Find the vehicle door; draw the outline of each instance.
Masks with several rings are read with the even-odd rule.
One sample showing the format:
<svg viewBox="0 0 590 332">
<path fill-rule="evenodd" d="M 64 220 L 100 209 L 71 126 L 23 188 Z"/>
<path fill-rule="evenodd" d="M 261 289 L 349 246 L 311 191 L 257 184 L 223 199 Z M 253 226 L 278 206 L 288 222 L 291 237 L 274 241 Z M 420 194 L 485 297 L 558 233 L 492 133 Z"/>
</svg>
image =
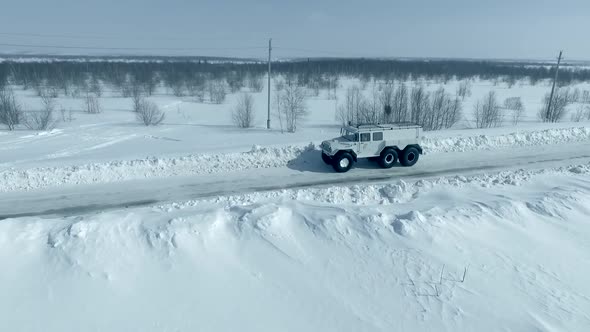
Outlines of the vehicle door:
<svg viewBox="0 0 590 332">
<path fill-rule="evenodd" d="M 372 133 L 369 132 L 365 133 L 359 133 L 359 143 L 358 141 L 359 146 L 357 156 L 363 158 L 371 155 L 371 134 Z"/>
<path fill-rule="evenodd" d="M 373 132 L 372 134 L 370 148 L 370 153 L 374 156 L 375 156 L 379 155 L 384 148 L 386 143 L 384 140 L 383 132 Z"/>
</svg>

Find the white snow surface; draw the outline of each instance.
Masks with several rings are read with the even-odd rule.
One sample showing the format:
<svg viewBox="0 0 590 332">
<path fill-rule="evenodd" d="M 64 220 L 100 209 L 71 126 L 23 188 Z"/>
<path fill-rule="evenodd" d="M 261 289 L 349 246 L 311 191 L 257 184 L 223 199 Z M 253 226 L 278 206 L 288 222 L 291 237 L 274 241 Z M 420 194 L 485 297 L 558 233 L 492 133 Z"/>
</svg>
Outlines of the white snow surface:
<svg viewBox="0 0 590 332">
<path fill-rule="evenodd" d="M 414 182 L 399 180 L 382 184 L 366 184 L 347 186 L 336 186 L 324 188 L 286 189 L 282 190 L 234 195 L 220 196 L 213 199 L 201 199 L 163 205 L 158 207 L 166 211 L 196 206 L 205 203 L 221 203 L 233 205 L 253 204 L 270 200 L 288 200 L 320 202 L 336 204 L 372 205 L 377 204 L 384 205 L 410 202 L 420 195 L 439 187 L 455 187 L 459 188 L 470 185 L 479 186 L 483 188 L 505 185 L 517 186 L 543 176 L 568 175 L 590 175 L 590 163 L 540 169 L 518 169 L 518 170 L 468 176 L 441 177 L 433 179 L 424 179 Z"/>
<path fill-rule="evenodd" d="M 589 164 L 542 171 L 519 171 L 469 177 L 454 177 L 377 186 L 334 187 L 224 198 L 61 218 L 21 218 L 0 221 L 0 314 L 3 330 L 18 331 L 104 330 L 109 331 L 553 331 L 586 331 L 590 323 L 590 284 L 586 281 L 590 266 L 590 193 Z"/>
<path fill-rule="evenodd" d="M 269 147 L 253 146 L 250 151 L 239 153 L 199 154 L 177 157 L 150 157 L 142 159 L 117 161 L 68 166 L 25 169 L 8 169 L 0 172 L 0 192 L 20 190 L 28 190 L 76 184 L 106 183 L 137 179 L 235 172 L 257 168 L 268 168 L 285 167 L 294 161 L 317 156 L 308 152 L 320 149 L 315 143 L 304 146 L 289 146 Z M 590 140 L 590 127 L 574 127 L 554 129 L 526 131 L 500 135 L 455 136 L 443 138 L 426 136 L 422 144 L 426 154 L 434 153 L 479 151 L 511 146 L 535 146 L 551 144 L 586 141 Z M 56 130 L 38 135 L 50 135 L 60 132 Z"/>
<path fill-rule="evenodd" d="M 56 129 L 41 133 L 20 128 L 12 132 L 0 131 L 0 331 L 519 331 L 589 331 L 590 323 L 590 129 L 587 122 L 538 123 L 537 113 L 550 87 L 547 80 L 533 86 L 523 80 L 510 87 L 501 82 L 472 80 L 472 94 L 464 100 L 462 120 L 451 129 L 426 133 L 423 143 L 425 156 L 416 167 L 385 170 L 365 161 L 346 174 L 334 174 L 319 158 L 317 143 L 338 133 L 334 112 L 344 99 L 346 88 L 362 82 L 343 77 L 335 97 L 323 92 L 307 99 L 309 115 L 294 134 L 281 133 L 275 113 L 272 130 L 266 130 L 266 90 L 253 94 L 256 106 L 254 128 L 243 130 L 231 126 L 231 111 L 239 93 L 229 94 L 225 104 L 201 103 L 190 97 L 175 97 L 163 87 L 150 97 L 167 115 L 162 126 L 145 128 L 137 123 L 129 100 L 107 86 L 101 99 L 103 114 L 84 114 L 82 98 L 59 97 L 55 99 L 60 119 Z M 500 98 L 521 97 L 526 110 L 518 126 L 511 123 L 512 110 L 503 110 L 505 117 L 501 128 L 472 129 L 473 105 L 491 90 Z M 16 95 L 28 110 L 40 109 L 40 99 L 31 91 L 16 87 Z M 459 81 L 406 83 L 424 83 L 431 92 L 443 85 L 448 93 L 454 93 Z M 122 209 L 130 202 L 158 205 Z M 590 89 L 588 82 L 574 85 L 582 92 Z M 581 103 L 570 104 L 566 119 Z M 365 95 L 379 86 L 368 83 Z"/>
</svg>

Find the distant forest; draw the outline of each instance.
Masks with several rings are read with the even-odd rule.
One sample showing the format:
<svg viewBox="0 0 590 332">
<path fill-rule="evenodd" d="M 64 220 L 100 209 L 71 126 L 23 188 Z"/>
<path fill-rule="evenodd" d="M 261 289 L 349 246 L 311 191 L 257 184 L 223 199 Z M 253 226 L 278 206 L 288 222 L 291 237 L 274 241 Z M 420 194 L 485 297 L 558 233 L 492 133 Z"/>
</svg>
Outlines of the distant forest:
<svg viewBox="0 0 590 332">
<path fill-rule="evenodd" d="M 261 91 L 264 85 L 263 78 L 267 70 L 267 64 L 263 62 L 247 61 L 239 62 L 235 61 L 185 60 L 175 58 L 166 60 L 159 59 L 152 61 L 121 61 L 105 60 L 70 61 L 66 60 L 27 62 L 8 60 L 0 63 L 0 88 L 9 84 L 19 85 L 26 89 L 36 89 L 40 95 L 50 90 L 52 94 L 77 95 L 101 90 L 101 86 L 108 86 L 126 96 L 131 95 L 131 90 L 140 87 L 147 95 L 151 95 L 157 87 L 164 86 L 172 89 L 175 95 L 197 95 L 213 81 L 220 82 L 234 92 L 245 86 Z M 501 80 L 513 85 L 517 80 L 527 80 L 532 84 L 544 79 L 551 79 L 555 70 L 548 64 L 537 64 L 533 63 L 465 60 L 389 60 L 367 59 L 307 59 L 305 60 L 279 61 L 271 63 L 273 75 L 280 75 L 289 84 L 293 83 L 313 89 L 331 89 L 339 77 L 355 77 L 365 81 L 372 80 L 403 81 L 410 79 L 428 79 L 446 82 L 451 79 L 461 79 L 476 78 Z M 560 71 L 559 82 L 562 86 L 576 82 L 590 81 L 590 70 L 582 67 L 564 66 Z"/>
</svg>

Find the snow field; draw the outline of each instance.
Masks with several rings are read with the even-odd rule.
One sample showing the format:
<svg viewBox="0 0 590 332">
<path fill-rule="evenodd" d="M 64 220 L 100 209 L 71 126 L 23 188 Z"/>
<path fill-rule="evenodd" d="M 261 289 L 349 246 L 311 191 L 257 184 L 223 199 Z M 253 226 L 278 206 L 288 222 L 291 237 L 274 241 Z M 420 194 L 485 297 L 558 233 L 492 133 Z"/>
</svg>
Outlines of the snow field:
<svg viewBox="0 0 590 332">
<path fill-rule="evenodd" d="M 11 169 L 0 171 L 0 192 L 40 189 L 65 185 L 107 183 L 136 179 L 222 173 L 240 171 L 257 168 L 268 168 L 285 167 L 290 164 L 308 162 L 310 158 L 318 158 L 317 153 L 312 153 L 319 149 L 316 144 L 311 143 L 306 146 L 261 147 L 253 146 L 250 151 L 239 153 L 189 155 L 182 157 L 165 158 L 161 157 L 150 157 L 142 159 L 117 161 L 70 166 L 26 169 L 25 170 Z M 434 153 L 479 151 L 505 147 L 532 146 L 585 141 L 590 140 L 590 128 L 586 127 L 567 128 L 526 131 L 500 135 L 457 136 L 444 138 L 426 136 L 422 142 L 426 154 Z"/>
<path fill-rule="evenodd" d="M 494 182 L 487 176 L 441 179 L 434 181 L 369 189 L 369 195 L 383 197 L 372 204 L 351 197 L 364 188 L 330 189 L 349 199 L 322 199 L 315 189 L 305 191 L 310 197 L 303 201 L 290 198 L 262 200 L 257 195 L 174 207 L 145 208 L 58 219 L 22 218 L 0 222 L 0 266 L 8 267 L 0 276 L 0 312 L 4 313 L 3 324 L 21 331 L 79 329 L 89 326 L 110 331 L 183 331 L 197 329 L 224 331 L 392 331 L 532 331 L 584 331 L 590 324 L 590 288 L 585 277 L 590 270 L 590 224 L 587 217 L 590 213 L 590 164 L 529 174 L 525 171 L 499 174 Z M 466 268 L 466 280 L 460 281 Z"/>
</svg>

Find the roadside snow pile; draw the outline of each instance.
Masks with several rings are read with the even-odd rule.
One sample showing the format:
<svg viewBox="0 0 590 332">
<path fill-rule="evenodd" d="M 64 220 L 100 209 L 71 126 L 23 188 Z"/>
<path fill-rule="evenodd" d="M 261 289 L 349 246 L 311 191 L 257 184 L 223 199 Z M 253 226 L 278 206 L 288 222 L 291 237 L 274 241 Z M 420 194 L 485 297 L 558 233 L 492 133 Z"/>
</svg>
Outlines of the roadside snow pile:
<svg viewBox="0 0 590 332">
<path fill-rule="evenodd" d="M 149 208 L 131 209 L 64 218 L 20 218 L 0 221 L 0 314 L 3 330 L 10 331 L 216 331 L 370 331 L 439 331 L 443 332 L 498 331 L 587 331 L 590 324 L 590 241 L 590 178 L 580 175 L 575 181 L 563 176 L 547 182 L 541 177 L 519 188 L 468 186 L 419 197 L 415 202 L 372 206 L 280 200 L 237 206 L 224 204 L 199 206 L 183 210 L 160 211 Z M 383 196 L 398 196 L 395 189 Z"/>
<path fill-rule="evenodd" d="M 336 186 L 321 188 L 287 189 L 275 191 L 261 192 L 217 197 L 213 199 L 202 199 L 189 201 L 181 203 L 175 203 L 158 206 L 157 208 L 166 211 L 188 208 L 203 204 L 220 203 L 231 205 L 243 205 L 254 204 L 271 200 L 288 200 L 307 201 L 325 204 L 383 205 L 400 204 L 410 203 L 423 194 L 435 190 L 445 190 L 450 191 L 467 186 L 472 186 L 484 188 L 502 186 L 519 186 L 539 177 L 571 175 L 590 175 L 590 163 L 587 164 L 575 165 L 545 169 L 531 170 L 522 169 L 483 175 L 442 177 L 431 180 L 421 180 L 414 182 L 407 182 L 402 180 L 392 183 L 373 185 Z"/>
<path fill-rule="evenodd" d="M 218 197 L 212 200 L 198 200 L 187 202 L 183 204 L 175 203 L 172 207 L 179 208 L 186 206 L 193 206 L 202 202 L 226 202 L 232 204 L 250 204 L 270 199 L 279 199 L 321 202 L 329 204 L 343 204 L 370 205 L 377 204 L 382 205 L 412 202 L 420 193 L 444 186 L 451 187 L 460 187 L 471 185 L 486 187 L 503 185 L 518 186 L 534 177 L 550 175 L 585 174 L 590 174 L 590 164 L 584 164 L 550 169 L 505 171 L 494 174 L 486 174 L 467 177 L 463 176 L 443 177 L 432 180 L 420 180 L 416 182 L 407 182 L 402 180 L 392 183 L 377 185 L 359 185 L 339 187 L 335 186 L 324 188 L 286 189 L 285 190 Z"/>
<path fill-rule="evenodd" d="M 64 185 L 118 182 L 126 180 L 148 178 L 220 173 L 259 168 L 281 167 L 315 149 L 314 144 L 306 146 L 266 147 L 254 146 L 250 151 L 242 153 L 193 155 L 174 158 L 162 158 L 152 157 L 143 159 L 62 167 L 38 168 L 23 170 L 17 170 L 11 169 L 0 172 L 0 192 L 20 190 L 29 190 Z"/>
<path fill-rule="evenodd" d="M 527 131 L 519 133 L 513 133 L 505 135 L 492 136 L 484 135 L 464 137 L 460 136 L 444 138 L 429 138 L 426 136 L 423 141 L 423 146 L 426 153 L 445 152 L 460 152 L 480 150 L 488 150 L 501 147 L 518 146 L 533 146 L 585 141 L 590 140 L 590 127 L 577 127 L 571 128 L 550 129 L 539 131 Z"/>
<path fill-rule="evenodd" d="M 253 146 L 249 152 L 224 154 L 206 154 L 167 158 L 149 157 L 143 159 L 60 167 L 36 168 L 25 170 L 9 169 L 0 172 L 0 192 L 37 189 L 63 185 L 105 183 L 146 178 L 162 178 L 185 175 L 195 175 L 231 172 L 257 168 L 272 168 L 311 163 L 319 163 L 319 148 L 311 142 L 308 146 L 265 147 Z M 512 146 L 529 146 L 583 141 L 590 140 L 590 128 L 580 127 L 578 128 L 553 129 L 494 136 L 483 135 L 479 136 L 455 137 L 437 139 L 425 137 L 423 143 L 425 153 L 458 152 L 484 150 Z"/>
</svg>

